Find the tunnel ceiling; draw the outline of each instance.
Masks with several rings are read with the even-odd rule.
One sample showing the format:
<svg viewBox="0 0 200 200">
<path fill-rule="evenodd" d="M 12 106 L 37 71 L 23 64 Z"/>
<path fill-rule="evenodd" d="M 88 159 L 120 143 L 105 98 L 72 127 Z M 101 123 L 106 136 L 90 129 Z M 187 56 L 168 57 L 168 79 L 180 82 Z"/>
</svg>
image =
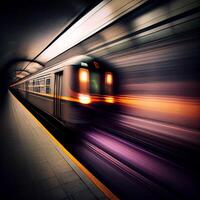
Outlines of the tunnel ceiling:
<svg viewBox="0 0 200 200">
<path fill-rule="evenodd" d="M 1 28 L 0 37 L 1 46 L 0 51 L 0 71 L 4 69 L 8 69 L 17 74 L 26 74 L 31 73 L 38 69 L 42 68 L 42 63 L 32 63 L 32 68 L 29 72 L 28 68 L 24 73 L 19 72 L 31 62 L 40 52 L 46 48 L 49 43 L 54 39 L 68 26 L 85 12 L 91 8 L 99 2 L 98 0 L 87 0 L 59 1 L 37 0 L 32 0 L 28 1 L 22 0 L 15 1 L 7 0 L 5 1 L 1 1 L 0 12 L 0 24 Z"/>
</svg>

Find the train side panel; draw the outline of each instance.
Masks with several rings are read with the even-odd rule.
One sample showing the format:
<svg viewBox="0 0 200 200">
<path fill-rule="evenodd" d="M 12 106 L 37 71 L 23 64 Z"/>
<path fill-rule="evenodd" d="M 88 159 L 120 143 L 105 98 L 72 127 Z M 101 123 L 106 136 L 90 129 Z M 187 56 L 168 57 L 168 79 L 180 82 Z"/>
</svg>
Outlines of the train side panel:
<svg viewBox="0 0 200 200">
<path fill-rule="evenodd" d="M 47 112 L 48 114 L 53 115 L 53 99 L 52 97 L 48 97 L 36 94 L 29 93 L 28 98 L 27 100 L 32 104 L 37 107 L 43 111 Z"/>
<path fill-rule="evenodd" d="M 53 84 L 54 84 L 53 77 L 54 79 L 53 73 L 49 75 L 48 76 L 49 80 L 50 79 L 49 87 L 48 85 L 49 89 L 49 90 L 48 94 L 44 93 L 38 94 L 32 92 L 34 91 L 29 91 L 25 93 L 27 93 L 26 98 L 29 102 L 43 111 L 51 115 L 53 115 Z M 45 75 L 44 77 L 46 77 Z"/>
</svg>

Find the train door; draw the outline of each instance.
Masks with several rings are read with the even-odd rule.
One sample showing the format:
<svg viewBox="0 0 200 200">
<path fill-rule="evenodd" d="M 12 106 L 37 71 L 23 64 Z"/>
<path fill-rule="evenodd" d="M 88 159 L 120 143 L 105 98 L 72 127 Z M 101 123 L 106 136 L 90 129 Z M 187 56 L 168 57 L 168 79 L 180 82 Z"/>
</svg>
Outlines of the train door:
<svg viewBox="0 0 200 200">
<path fill-rule="evenodd" d="M 55 73 L 54 88 L 54 116 L 59 119 L 61 119 L 61 104 L 62 88 L 62 79 L 63 73 L 62 71 L 60 72 Z"/>
</svg>

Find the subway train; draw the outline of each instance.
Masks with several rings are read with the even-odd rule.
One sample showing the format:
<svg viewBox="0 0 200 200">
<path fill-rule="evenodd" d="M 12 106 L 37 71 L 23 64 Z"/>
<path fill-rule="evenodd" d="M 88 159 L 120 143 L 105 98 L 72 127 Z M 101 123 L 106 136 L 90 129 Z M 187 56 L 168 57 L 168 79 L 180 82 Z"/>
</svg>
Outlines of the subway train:
<svg viewBox="0 0 200 200">
<path fill-rule="evenodd" d="M 117 93 L 117 76 L 116 72 L 109 64 L 91 57 L 89 56 L 80 55 L 63 61 L 59 63 L 43 69 L 35 73 L 10 86 L 18 93 L 30 103 L 60 121 L 66 125 L 86 124 L 89 123 L 96 107 L 106 109 L 115 104 L 115 97 Z"/>
</svg>

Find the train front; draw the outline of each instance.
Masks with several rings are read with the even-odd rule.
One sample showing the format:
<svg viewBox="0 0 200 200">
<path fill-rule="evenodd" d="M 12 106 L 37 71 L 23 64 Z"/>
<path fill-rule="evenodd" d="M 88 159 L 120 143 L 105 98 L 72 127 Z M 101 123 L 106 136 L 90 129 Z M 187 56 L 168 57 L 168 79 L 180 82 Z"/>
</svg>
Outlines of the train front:
<svg viewBox="0 0 200 200">
<path fill-rule="evenodd" d="M 74 79 L 72 81 L 72 88 L 75 93 L 77 101 L 76 108 L 81 116 L 80 122 L 84 120 L 90 122 L 94 120 L 94 117 L 101 116 L 105 111 L 109 111 L 116 108 L 116 96 L 119 90 L 118 85 L 119 85 L 117 76 L 117 72 L 107 63 L 94 59 L 87 59 L 89 60 L 84 60 L 74 66 L 73 67 L 73 75 Z"/>
<path fill-rule="evenodd" d="M 115 103 L 115 97 L 117 93 L 117 78 L 116 71 L 114 71 L 110 65 L 101 61 L 97 61 L 97 60 L 92 59 L 90 60 L 84 60 L 74 67 L 74 75 L 75 79 L 73 81 L 73 89 L 76 93 L 77 97 L 79 103 L 92 106 L 102 104 L 100 105 L 113 104 Z"/>
</svg>

